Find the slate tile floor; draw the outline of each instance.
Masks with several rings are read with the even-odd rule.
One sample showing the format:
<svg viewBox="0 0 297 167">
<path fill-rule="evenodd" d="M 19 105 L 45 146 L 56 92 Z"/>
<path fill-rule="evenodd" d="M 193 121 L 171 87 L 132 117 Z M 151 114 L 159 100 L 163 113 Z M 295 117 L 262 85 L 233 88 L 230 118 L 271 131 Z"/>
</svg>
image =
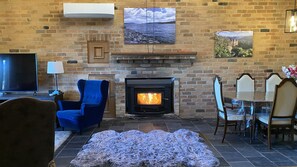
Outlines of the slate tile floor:
<svg viewBox="0 0 297 167">
<path fill-rule="evenodd" d="M 199 132 L 204 138 L 209 147 L 220 161 L 220 166 L 248 167 L 262 167 L 285 166 L 297 166 L 297 143 L 295 140 L 295 149 L 292 149 L 289 142 L 288 142 L 273 138 L 273 149 L 269 150 L 265 144 L 266 140 L 264 139 L 257 139 L 251 145 L 249 142 L 249 137 L 230 132 L 226 136 L 225 142 L 221 144 L 222 134 L 222 128 L 219 128 L 217 135 L 213 135 L 215 124 L 215 119 L 183 119 L 173 116 L 164 116 L 162 117 L 149 117 L 151 118 L 143 117 L 120 118 L 109 120 L 104 120 L 101 124 L 101 128 L 94 127 L 84 131 L 81 135 L 74 132 L 60 148 L 55 153 L 55 160 L 57 167 L 70 167 L 70 162 L 76 155 L 82 147 L 89 139 L 93 133 L 105 130 L 115 130 L 119 132 L 126 131 L 134 129 L 146 132 L 156 129 L 173 132 L 181 128 Z"/>
</svg>

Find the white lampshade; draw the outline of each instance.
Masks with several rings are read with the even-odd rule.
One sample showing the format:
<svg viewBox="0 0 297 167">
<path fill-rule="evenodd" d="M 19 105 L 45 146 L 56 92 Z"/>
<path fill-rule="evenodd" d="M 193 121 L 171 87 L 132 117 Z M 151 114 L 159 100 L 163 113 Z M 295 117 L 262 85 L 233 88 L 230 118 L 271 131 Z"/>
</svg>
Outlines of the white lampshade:
<svg viewBox="0 0 297 167">
<path fill-rule="evenodd" d="M 64 70 L 62 61 L 56 61 L 54 62 L 48 62 L 47 67 L 47 73 L 50 74 L 55 74 L 64 73 Z"/>
</svg>

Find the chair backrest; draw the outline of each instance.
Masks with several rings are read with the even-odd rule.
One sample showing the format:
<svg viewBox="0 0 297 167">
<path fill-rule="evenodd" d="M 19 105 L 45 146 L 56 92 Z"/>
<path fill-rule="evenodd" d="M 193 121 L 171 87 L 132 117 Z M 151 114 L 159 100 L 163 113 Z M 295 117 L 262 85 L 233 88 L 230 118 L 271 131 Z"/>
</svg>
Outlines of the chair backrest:
<svg viewBox="0 0 297 167">
<path fill-rule="evenodd" d="M 290 118 L 294 119 L 295 117 L 296 112 L 297 108 L 297 85 L 294 79 L 290 78 L 284 78 L 279 85 L 276 85 L 276 90 L 274 98 L 273 109 L 272 107 L 271 117 L 279 117 Z"/>
<path fill-rule="evenodd" d="M 243 73 L 238 79 L 237 77 L 236 84 L 236 91 L 239 92 L 254 92 L 255 88 L 255 79 L 251 77 L 252 76 L 248 73 Z"/>
<path fill-rule="evenodd" d="M 109 82 L 105 80 L 82 80 L 82 79 L 78 81 L 78 86 L 80 93 L 80 101 L 83 103 L 94 104 L 98 104 L 102 102 L 106 103 L 108 92 L 108 90 Z"/>
<path fill-rule="evenodd" d="M 54 145 L 55 131 L 54 133 L 55 122 L 56 104 L 52 101 L 42 101 L 31 98 L 17 98 L 19 99 L 9 100 L 0 104 L 0 129 L 1 133 L 0 142 L 0 166 L 20 166 L 43 167 L 47 167 L 49 162 L 54 159 Z"/>
<path fill-rule="evenodd" d="M 224 104 L 222 92 L 222 83 L 220 81 L 220 77 L 216 75 L 214 78 L 213 83 L 213 87 L 215 100 L 216 102 L 218 112 L 219 111 L 225 111 L 224 106 Z"/>
<path fill-rule="evenodd" d="M 276 88 L 276 84 L 277 86 L 282 80 L 282 79 L 278 73 L 271 73 L 265 80 L 265 92 L 274 92 Z"/>
</svg>

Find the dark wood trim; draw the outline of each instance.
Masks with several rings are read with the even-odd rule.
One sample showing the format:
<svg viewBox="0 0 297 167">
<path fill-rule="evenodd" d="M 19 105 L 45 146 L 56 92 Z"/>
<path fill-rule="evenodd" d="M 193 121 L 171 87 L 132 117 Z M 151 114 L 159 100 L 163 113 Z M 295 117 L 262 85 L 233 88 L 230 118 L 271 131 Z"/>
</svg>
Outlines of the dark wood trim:
<svg viewBox="0 0 297 167">
<path fill-rule="evenodd" d="M 185 60 L 190 60 L 192 64 L 197 58 L 197 52 L 113 52 L 115 53 L 111 53 L 111 55 L 112 59 L 117 61 L 118 64 L 121 61 L 143 61 L 147 61 L 149 64 L 151 60 L 160 60 L 164 62 L 166 60 L 176 60 L 180 61 Z"/>
<path fill-rule="evenodd" d="M 112 57 L 113 55 L 130 56 L 161 56 L 176 55 L 174 56 L 181 55 L 197 55 L 197 52 L 189 52 L 183 51 L 181 52 L 115 52 L 111 53 Z"/>
</svg>

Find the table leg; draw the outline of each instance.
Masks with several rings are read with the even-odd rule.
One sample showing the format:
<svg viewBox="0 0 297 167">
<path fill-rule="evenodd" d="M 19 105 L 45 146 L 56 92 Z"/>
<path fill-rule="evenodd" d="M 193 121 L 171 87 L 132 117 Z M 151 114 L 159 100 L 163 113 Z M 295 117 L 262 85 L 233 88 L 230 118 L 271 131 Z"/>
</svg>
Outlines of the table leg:
<svg viewBox="0 0 297 167">
<path fill-rule="evenodd" d="M 251 113 L 251 118 L 252 116 L 251 125 L 251 130 L 250 132 L 251 134 L 250 133 L 251 137 L 250 142 L 251 144 L 254 139 L 255 141 L 258 132 L 258 128 L 256 124 L 256 114 L 257 110 L 259 113 L 260 108 L 257 108 L 261 106 L 262 105 L 258 106 L 260 105 L 256 105 L 260 103 L 252 102 L 251 105 L 251 109 L 250 107 Z"/>
<path fill-rule="evenodd" d="M 255 120 L 256 118 L 254 108 L 255 110 L 255 103 L 253 102 L 251 102 L 250 111 L 251 109 L 250 113 L 252 118 L 250 122 L 251 126 L 250 124 L 250 142 L 251 144 L 254 139 L 255 141 L 255 128 L 256 130 Z"/>
</svg>

